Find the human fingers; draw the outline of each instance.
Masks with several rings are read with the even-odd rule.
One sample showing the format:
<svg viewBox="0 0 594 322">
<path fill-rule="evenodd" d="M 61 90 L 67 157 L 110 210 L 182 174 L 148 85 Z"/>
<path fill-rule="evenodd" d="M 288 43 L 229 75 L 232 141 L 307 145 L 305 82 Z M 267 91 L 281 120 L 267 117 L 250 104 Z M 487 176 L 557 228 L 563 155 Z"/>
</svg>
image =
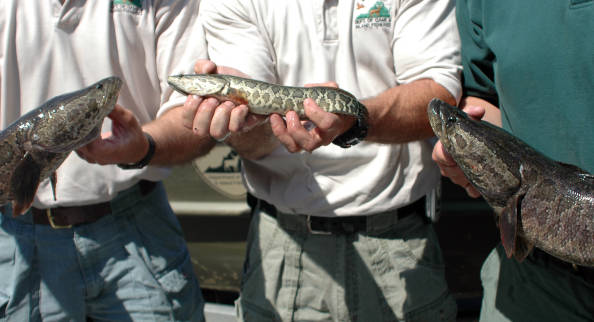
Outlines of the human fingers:
<svg viewBox="0 0 594 322">
<path fill-rule="evenodd" d="M 209 60 L 205 59 L 199 59 L 201 60 L 197 60 L 194 66 L 194 71 L 199 74 L 208 74 L 215 73 L 217 68 L 216 64 L 213 62 Z"/>
<path fill-rule="evenodd" d="M 332 81 L 328 82 L 318 83 L 309 83 L 304 85 L 304 87 L 329 87 L 338 88 L 338 84 L 336 82 Z"/>
<path fill-rule="evenodd" d="M 194 118 L 192 127 L 194 132 L 195 133 L 200 136 L 206 136 L 210 135 L 210 128 L 213 116 L 216 109 L 219 104 L 218 100 L 214 98 L 207 98 L 200 103 L 197 109 L 196 114 Z"/>
<path fill-rule="evenodd" d="M 480 194 L 468 180 L 460 168 L 455 161 L 448 152 L 444 149 L 442 144 L 438 141 L 434 147 L 432 157 L 440 169 L 441 174 L 450 179 L 454 183 L 464 188 L 470 197 L 477 198 L 481 196 Z"/>
<path fill-rule="evenodd" d="M 234 102 L 226 101 L 221 104 L 215 109 L 210 127 L 210 136 L 217 140 L 222 140 L 227 137 L 228 133 L 230 133 L 229 128 L 229 124 L 231 116 L 231 112 L 235 106 Z"/>
<path fill-rule="evenodd" d="M 182 115 L 182 125 L 187 128 L 191 130 L 193 129 L 193 125 L 194 119 L 196 115 L 201 102 L 204 100 L 202 97 L 194 95 L 188 95 L 186 100 L 183 106 L 181 107 L 183 112 Z"/>
<path fill-rule="evenodd" d="M 277 138 L 285 147 L 289 152 L 294 153 L 298 152 L 302 150 L 300 146 L 296 143 L 292 136 L 291 136 L 287 130 L 287 125 L 281 116 L 277 114 L 271 114 L 270 117 L 270 125 L 273 133 Z M 290 114 L 290 112 L 286 114 Z"/>
<path fill-rule="evenodd" d="M 472 118 L 476 120 L 480 120 L 484 116 L 486 111 L 484 107 L 480 106 L 472 105 L 466 105 L 462 110 L 466 113 Z"/>
<path fill-rule="evenodd" d="M 356 121 L 355 117 L 346 115 L 342 115 L 326 112 L 316 104 L 314 100 L 310 99 L 306 99 L 304 102 L 305 115 L 316 127 L 310 132 L 320 138 L 319 145 L 328 145 L 337 137 L 352 127 Z"/>
<path fill-rule="evenodd" d="M 244 104 L 239 105 L 234 107 L 231 111 L 229 118 L 228 130 L 231 132 L 238 132 L 244 129 L 247 123 L 247 118 L 249 114 L 249 108 Z"/>
</svg>

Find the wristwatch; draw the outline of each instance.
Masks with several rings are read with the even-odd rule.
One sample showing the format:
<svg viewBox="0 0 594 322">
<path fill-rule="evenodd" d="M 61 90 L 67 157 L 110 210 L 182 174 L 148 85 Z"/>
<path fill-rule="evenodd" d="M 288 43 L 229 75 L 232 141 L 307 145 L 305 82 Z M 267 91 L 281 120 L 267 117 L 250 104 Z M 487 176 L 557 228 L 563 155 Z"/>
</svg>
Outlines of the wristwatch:
<svg viewBox="0 0 594 322">
<path fill-rule="evenodd" d="M 368 114 L 367 110 L 363 104 L 360 105 L 360 111 L 355 123 L 351 128 L 334 139 L 332 143 L 339 146 L 343 148 L 349 148 L 357 144 L 363 140 L 366 136 L 368 131 Z"/>
<path fill-rule="evenodd" d="M 155 152 L 156 146 L 155 142 L 151 135 L 145 132 L 143 132 L 147 139 L 149 144 L 149 148 L 145 156 L 139 161 L 135 163 L 127 164 L 117 164 L 117 166 L 124 170 L 135 169 L 141 169 L 148 165 L 153 157 Z"/>
</svg>

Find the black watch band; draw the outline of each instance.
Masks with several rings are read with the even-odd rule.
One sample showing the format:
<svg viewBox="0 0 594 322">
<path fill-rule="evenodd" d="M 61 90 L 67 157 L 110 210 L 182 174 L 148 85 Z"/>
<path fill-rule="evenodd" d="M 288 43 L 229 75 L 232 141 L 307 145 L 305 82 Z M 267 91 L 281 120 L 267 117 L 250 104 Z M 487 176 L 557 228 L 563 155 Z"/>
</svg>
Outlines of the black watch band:
<svg viewBox="0 0 594 322">
<path fill-rule="evenodd" d="M 360 110 L 359 114 L 355 123 L 351 128 L 340 135 L 333 140 L 332 143 L 339 146 L 343 148 L 349 148 L 357 144 L 363 140 L 367 135 L 368 129 L 368 125 L 367 121 L 368 117 L 368 113 L 367 110 L 363 104 L 360 104 Z"/>
<path fill-rule="evenodd" d="M 156 146 L 155 142 L 151 135 L 145 132 L 143 132 L 147 139 L 149 144 L 149 148 L 145 156 L 139 161 L 135 163 L 129 164 L 117 164 L 117 166 L 124 170 L 133 169 L 141 169 L 148 165 L 153 157 L 155 152 Z"/>
</svg>

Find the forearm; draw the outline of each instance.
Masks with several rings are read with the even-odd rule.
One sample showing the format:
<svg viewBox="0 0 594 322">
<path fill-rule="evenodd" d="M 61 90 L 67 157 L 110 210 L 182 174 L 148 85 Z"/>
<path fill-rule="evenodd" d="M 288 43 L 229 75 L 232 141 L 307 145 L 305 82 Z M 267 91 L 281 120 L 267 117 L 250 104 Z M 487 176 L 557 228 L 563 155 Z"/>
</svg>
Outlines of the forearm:
<svg viewBox="0 0 594 322">
<path fill-rule="evenodd" d="M 379 143 L 403 143 L 432 137 L 433 133 L 428 121 L 427 107 L 432 98 L 438 98 L 452 105 L 456 104 L 455 98 L 443 87 L 431 79 L 422 79 L 410 83 L 401 85 L 388 89 L 377 96 L 363 101 L 369 112 L 369 131 L 366 140 Z"/>
<path fill-rule="evenodd" d="M 154 138 L 156 147 L 155 154 L 150 163 L 152 165 L 170 165 L 183 164 L 208 153 L 214 146 L 216 142 L 208 136 L 201 136 L 197 135 L 189 128 L 182 126 L 183 112 L 182 108 L 173 108 L 154 121 L 144 125 L 142 130 L 148 133 Z"/>
</svg>

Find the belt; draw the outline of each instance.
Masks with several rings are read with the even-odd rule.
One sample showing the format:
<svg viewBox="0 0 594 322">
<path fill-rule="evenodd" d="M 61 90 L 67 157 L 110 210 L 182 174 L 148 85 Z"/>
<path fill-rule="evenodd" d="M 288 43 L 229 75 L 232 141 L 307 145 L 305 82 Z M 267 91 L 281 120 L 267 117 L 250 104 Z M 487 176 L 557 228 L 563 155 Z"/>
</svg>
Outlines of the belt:
<svg viewBox="0 0 594 322">
<path fill-rule="evenodd" d="M 71 228 L 78 225 L 87 224 L 97 221 L 104 216 L 112 213 L 111 202 L 105 202 L 89 205 L 40 209 L 33 207 L 31 209 L 33 224 L 50 225 L 52 228 L 57 229 Z M 141 180 L 138 184 L 140 192 L 144 196 L 151 192 L 155 187 L 157 183 L 149 180 Z"/>
<path fill-rule="evenodd" d="M 340 234 L 367 231 L 369 219 L 376 215 L 347 216 L 337 217 L 325 217 L 305 215 L 289 215 L 292 216 L 305 216 L 305 221 L 306 229 L 308 233 L 317 234 Z M 423 214 L 425 211 L 425 197 L 422 198 L 406 206 L 400 208 L 394 211 L 398 221 L 413 214 Z M 250 194 L 247 194 L 247 203 L 253 210 L 257 207 L 276 219 L 279 213 L 275 206 L 270 204 L 263 200 L 257 198 Z"/>
<path fill-rule="evenodd" d="M 539 260 L 562 270 L 567 271 L 574 275 L 576 275 L 580 277 L 587 282 L 594 285 L 594 267 L 590 267 L 582 266 L 566 262 L 543 251 L 538 248 L 534 248 L 531 255 L 535 260 Z"/>
</svg>

